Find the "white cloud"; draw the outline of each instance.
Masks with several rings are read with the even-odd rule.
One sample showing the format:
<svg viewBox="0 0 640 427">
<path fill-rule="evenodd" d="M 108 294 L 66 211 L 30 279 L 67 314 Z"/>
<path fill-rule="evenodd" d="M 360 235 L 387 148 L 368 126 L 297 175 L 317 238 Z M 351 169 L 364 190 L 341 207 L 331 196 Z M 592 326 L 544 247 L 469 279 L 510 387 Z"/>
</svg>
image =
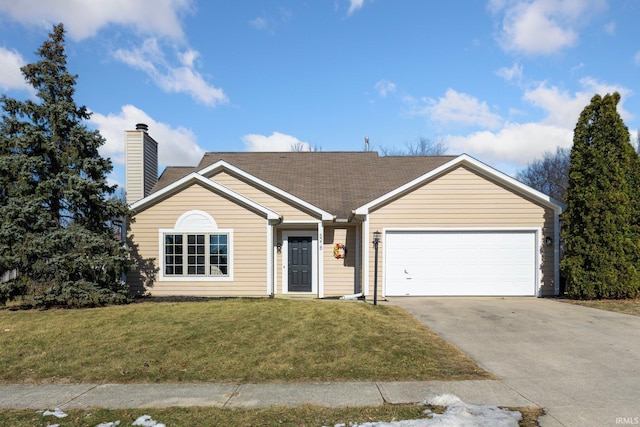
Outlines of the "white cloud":
<svg viewBox="0 0 640 427">
<path fill-rule="evenodd" d="M 10 50 L 0 47 L 0 64 L 3 64 L 0 68 L 0 87 L 3 91 L 14 90 L 20 90 L 29 92 L 31 95 L 35 95 L 35 91 L 32 86 L 28 84 L 20 70 L 26 63 L 23 57 L 16 50 Z"/>
<path fill-rule="evenodd" d="M 111 24 L 116 24 L 133 27 L 138 33 L 159 35 L 174 38 L 183 38 L 183 33 L 179 15 L 193 11 L 192 0 L 111 0 L 107 1 L 31 0 L 0 0 L 0 12 L 23 24 L 42 26 L 50 29 L 52 25 L 63 22 L 70 37 L 75 40 L 81 40 L 95 36 L 101 29 Z"/>
<path fill-rule="evenodd" d="M 570 129 L 574 128 L 581 112 L 595 94 L 604 95 L 608 93 L 618 92 L 621 96 L 621 100 L 618 106 L 618 111 L 623 120 L 627 121 L 632 119 L 633 115 L 624 108 L 624 101 L 626 97 L 631 95 L 632 92 L 628 89 L 621 86 L 603 83 L 596 80 L 590 77 L 585 77 L 579 81 L 583 89 L 573 94 L 554 86 L 548 86 L 543 82 L 533 89 L 525 91 L 524 98 L 532 104 L 544 110 L 548 113 L 543 122 L 545 124 L 563 127 Z"/>
<path fill-rule="evenodd" d="M 105 115 L 94 112 L 90 121 L 107 141 L 100 149 L 100 154 L 105 157 L 110 157 L 115 164 L 124 164 L 124 130 L 134 130 L 137 123 L 146 123 L 149 127 L 149 133 L 158 143 L 158 156 L 160 165 L 181 166 L 196 166 L 204 154 L 204 150 L 197 145 L 196 138 L 193 132 L 183 127 L 173 128 L 167 124 L 155 121 L 145 112 L 132 105 L 124 105 L 119 113 Z"/>
<path fill-rule="evenodd" d="M 115 58 L 130 66 L 145 72 L 163 91 L 171 93 L 186 93 L 196 100 L 206 105 L 213 106 L 228 102 L 228 98 L 222 89 L 213 86 L 206 82 L 202 75 L 194 69 L 195 63 L 199 55 L 197 51 L 189 49 L 184 52 L 177 52 L 179 65 L 170 64 L 159 45 L 158 40 L 154 38 L 148 38 L 140 47 L 131 49 L 118 49 L 114 54 Z"/>
<path fill-rule="evenodd" d="M 383 79 L 375 83 L 375 88 L 379 95 L 384 98 L 388 95 L 386 94 L 394 93 L 396 90 L 396 84 L 387 80 Z"/>
<path fill-rule="evenodd" d="M 355 11 L 363 7 L 364 3 L 364 0 L 349 0 L 350 6 L 349 4 L 348 15 L 352 15 Z"/>
<path fill-rule="evenodd" d="M 616 23 L 614 22 L 610 22 L 604 26 L 604 32 L 609 35 L 615 35 L 616 27 Z"/>
<path fill-rule="evenodd" d="M 640 66 L 640 51 L 637 51 L 634 56 L 634 59 L 635 65 Z"/>
<path fill-rule="evenodd" d="M 281 7 L 276 11 L 256 18 L 248 22 L 250 25 L 257 30 L 261 31 L 265 31 L 271 34 L 274 34 L 277 27 L 284 23 L 288 22 L 293 18 L 293 14 L 290 10 Z"/>
<path fill-rule="evenodd" d="M 588 103 L 593 94 L 581 93 L 572 95 L 567 91 L 554 86 L 549 86 L 544 82 L 532 89 L 524 92 L 523 99 L 535 106 L 544 110 L 548 113 L 543 122 L 548 125 L 561 126 L 567 128 L 571 127 L 571 123 L 575 124 L 579 116 L 580 112 Z"/>
<path fill-rule="evenodd" d="M 250 21 L 250 25 L 254 27 L 255 29 L 260 30 L 266 30 L 269 28 L 269 24 L 267 19 L 262 17 L 258 17 L 253 20 Z"/>
<path fill-rule="evenodd" d="M 539 157 L 546 151 L 555 151 L 556 147 L 571 147 L 573 135 L 572 130 L 556 126 L 537 123 L 520 124 L 516 123 L 508 123 L 498 132 L 483 131 L 477 132 L 465 136 L 455 135 L 448 135 L 444 139 L 449 146 L 451 152 L 466 152 L 490 163 L 510 161 L 522 168 L 533 159 Z"/>
<path fill-rule="evenodd" d="M 555 151 L 556 147 L 571 147 L 573 138 L 573 131 L 582 110 L 589 104 L 592 97 L 596 94 L 604 95 L 608 93 L 619 92 L 622 98 L 618 106 L 618 112 L 625 121 L 631 120 L 634 116 L 624 109 L 624 100 L 631 95 L 631 91 L 621 86 L 604 83 L 589 77 L 580 80 L 581 89 L 574 94 L 543 82 L 524 92 L 523 99 L 544 111 L 546 115 L 544 119 L 537 123 L 518 123 L 508 122 L 498 131 L 480 131 L 467 135 L 449 135 L 444 138 L 452 152 L 467 152 L 489 162 L 511 162 L 519 167 L 523 167 L 535 158 L 540 158 L 545 151 Z"/>
<path fill-rule="evenodd" d="M 227 98 L 222 89 L 211 86 L 196 69 L 196 62 L 200 53 L 191 49 L 176 53 L 178 64 L 174 64 L 167 60 L 164 52 L 167 48 L 159 46 L 156 36 L 165 42 L 169 40 L 184 43 L 184 35 L 180 18 L 182 14 L 194 12 L 193 0 L 121 0 L 97 1 L 63 0 L 26 0 L 18 2 L 9 0 L 0 0 L 0 13 L 25 25 L 41 26 L 49 30 L 54 23 L 63 22 L 67 33 L 71 38 L 78 41 L 95 36 L 101 29 L 110 25 L 117 25 L 131 28 L 140 35 L 153 36 L 145 40 L 139 48 L 129 49 L 120 49 L 114 54 L 117 59 L 133 67 L 145 71 L 162 90 L 171 93 L 186 93 L 199 102 L 212 106 L 227 102 Z"/>
<path fill-rule="evenodd" d="M 499 69 L 496 73 L 498 76 L 509 82 L 515 81 L 517 83 L 521 81 L 523 76 L 523 68 L 520 64 L 516 63 L 510 68 L 504 67 Z"/>
<path fill-rule="evenodd" d="M 479 101 L 478 99 L 467 94 L 458 92 L 452 89 L 448 89 L 444 97 L 441 97 L 436 101 L 432 99 L 427 99 L 429 105 L 418 110 L 414 114 L 424 115 L 437 122 L 448 124 L 452 123 L 465 125 L 478 126 L 485 128 L 496 128 L 503 122 L 500 116 L 491 112 L 489 106 L 483 101 Z"/>
<path fill-rule="evenodd" d="M 498 35 L 498 40 L 504 50 L 534 54 L 550 54 L 555 53 L 565 48 L 574 46 L 578 42 L 579 36 L 578 29 L 587 22 L 591 16 L 606 8 L 606 0 L 535 0 L 531 1 L 515 0 L 496 0 L 489 3 L 489 9 L 498 14 L 503 14 L 501 30 Z"/>
<path fill-rule="evenodd" d="M 310 144 L 300 140 L 296 137 L 278 132 L 273 132 L 271 136 L 267 136 L 258 134 L 248 134 L 243 136 L 242 139 L 246 147 L 247 151 L 267 151 L 278 152 L 291 151 L 294 147 L 299 148 L 303 151 L 306 151 L 310 149 Z"/>
</svg>

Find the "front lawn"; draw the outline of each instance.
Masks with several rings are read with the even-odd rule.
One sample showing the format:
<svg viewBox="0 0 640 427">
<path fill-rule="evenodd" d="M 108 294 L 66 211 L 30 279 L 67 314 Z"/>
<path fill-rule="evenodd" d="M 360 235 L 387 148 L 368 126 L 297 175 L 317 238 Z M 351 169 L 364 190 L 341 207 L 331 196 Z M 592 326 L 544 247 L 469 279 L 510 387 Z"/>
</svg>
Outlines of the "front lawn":
<svg viewBox="0 0 640 427">
<path fill-rule="evenodd" d="M 484 379 L 492 377 L 461 351 L 444 341 L 399 307 L 336 301 L 295 301 L 275 299 L 234 299 L 197 302 L 146 302 L 123 306 L 76 310 L 22 311 L 0 310 L 0 382 L 11 383 L 65 382 L 126 383 L 169 382 L 209 382 L 338 381 L 370 380 L 387 381 Z"/>
<path fill-rule="evenodd" d="M 624 300 L 583 300 L 561 299 L 561 301 L 584 306 L 605 310 L 640 316 L 640 299 Z"/>
</svg>

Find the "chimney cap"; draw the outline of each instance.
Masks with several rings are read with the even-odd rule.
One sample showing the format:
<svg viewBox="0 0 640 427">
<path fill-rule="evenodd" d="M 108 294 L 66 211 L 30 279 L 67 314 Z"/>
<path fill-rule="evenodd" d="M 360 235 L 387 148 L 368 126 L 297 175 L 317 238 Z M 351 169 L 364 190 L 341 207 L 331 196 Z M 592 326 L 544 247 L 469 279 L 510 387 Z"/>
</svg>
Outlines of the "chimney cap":
<svg viewBox="0 0 640 427">
<path fill-rule="evenodd" d="M 148 127 L 147 124 L 143 123 L 139 123 L 137 124 L 136 125 L 136 130 L 139 130 L 147 132 L 148 131 Z"/>
</svg>

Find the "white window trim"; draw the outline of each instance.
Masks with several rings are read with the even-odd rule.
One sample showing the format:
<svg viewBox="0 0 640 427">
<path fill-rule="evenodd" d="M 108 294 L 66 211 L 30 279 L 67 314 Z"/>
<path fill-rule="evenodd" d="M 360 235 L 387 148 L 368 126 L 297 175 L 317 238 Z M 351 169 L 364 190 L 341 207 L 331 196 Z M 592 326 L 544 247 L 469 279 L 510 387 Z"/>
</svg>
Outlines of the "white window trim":
<svg viewBox="0 0 640 427">
<path fill-rule="evenodd" d="M 201 230 L 203 229 L 159 229 L 159 233 L 158 237 L 159 241 L 159 281 L 197 282 L 206 281 L 206 282 L 217 281 L 234 281 L 233 242 L 233 229 Z M 189 276 L 185 275 L 180 276 L 172 275 L 167 275 L 163 272 L 165 271 L 164 237 L 167 234 L 227 234 L 228 236 L 228 276 L 201 276 L 193 275 Z"/>
<path fill-rule="evenodd" d="M 233 229 L 219 229 L 216 222 L 211 215 L 206 212 L 199 210 L 191 210 L 182 214 L 175 223 L 174 228 L 165 228 L 159 229 L 158 239 L 159 263 L 159 281 L 196 282 L 222 282 L 234 280 L 233 245 Z M 228 275 L 224 276 L 179 275 L 167 275 L 164 273 L 165 269 L 165 234 L 228 234 L 228 252 L 227 256 L 228 260 Z M 205 218 L 209 224 L 204 224 L 196 217 Z"/>
</svg>

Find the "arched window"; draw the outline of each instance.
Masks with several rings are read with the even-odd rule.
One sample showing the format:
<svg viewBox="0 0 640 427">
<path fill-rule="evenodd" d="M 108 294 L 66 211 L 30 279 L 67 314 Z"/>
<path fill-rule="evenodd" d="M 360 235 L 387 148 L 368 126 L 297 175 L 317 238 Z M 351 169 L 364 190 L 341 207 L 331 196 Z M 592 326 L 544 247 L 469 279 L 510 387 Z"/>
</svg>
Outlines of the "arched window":
<svg viewBox="0 0 640 427">
<path fill-rule="evenodd" d="M 198 210 L 192 210 L 185 213 L 178 218 L 173 229 L 160 229 L 161 265 L 160 280 L 232 280 L 232 230 L 218 228 L 216 221 L 206 212 Z"/>
</svg>

